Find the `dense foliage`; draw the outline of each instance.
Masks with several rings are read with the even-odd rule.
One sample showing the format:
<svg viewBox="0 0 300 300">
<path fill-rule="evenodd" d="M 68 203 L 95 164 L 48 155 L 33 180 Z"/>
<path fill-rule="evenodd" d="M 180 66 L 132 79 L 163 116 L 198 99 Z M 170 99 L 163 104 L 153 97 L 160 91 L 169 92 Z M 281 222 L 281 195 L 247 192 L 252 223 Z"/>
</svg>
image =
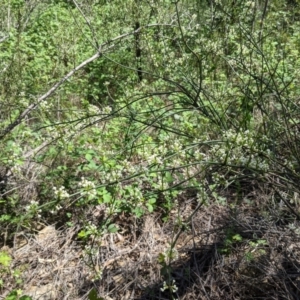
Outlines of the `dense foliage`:
<svg viewBox="0 0 300 300">
<path fill-rule="evenodd" d="M 116 216 L 123 213 L 140 217 L 147 213 L 161 212 L 166 221 L 170 211 L 177 205 L 178 197 L 197 197 L 200 206 L 215 203 L 237 206 L 245 200 L 259 207 L 256 191 L 266 189 L 275 208 L 289 208 L 290 219 L 299 218 L 300 140 L 299 130 L 300 60 L 300 19 L 298 1 L 195 1 L 81 0 L 77 1 L 47 0 L 3 0 L 0 9 L 0 176 L 0 225 L 5 231 L 5 238 L 10 240 L 17 231 L 34 229 L 41 222 L 70 226 L 80 225 L 78 237 L 85 240 L 96 239 L 100 244 L 103 233 L 117 231 Z M 94 224 L 88 212 L 98 206 L 106 208 L 101 222 Z"/>
</svg>

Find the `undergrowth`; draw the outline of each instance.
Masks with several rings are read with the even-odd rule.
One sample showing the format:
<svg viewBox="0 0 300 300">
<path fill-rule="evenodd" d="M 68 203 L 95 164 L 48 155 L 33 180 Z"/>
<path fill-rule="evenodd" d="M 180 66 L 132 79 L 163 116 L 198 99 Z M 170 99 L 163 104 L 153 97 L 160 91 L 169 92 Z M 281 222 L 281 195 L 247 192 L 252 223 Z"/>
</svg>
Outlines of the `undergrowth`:
<svg viewBox="0 0 300 300">
<path fill-rule="evenodd" d="M 267 218 L 275 218 L 272 212 L 279 211 L 289 216 L 277 219 L 291 228 L 299 218 L 299 170 L 300 166 L 299 139 L 299 48 L 300 40 L 298 4 L 284 1 L 237 1 L 221 5 L 219 1 L 193 3 L 189 1 L 159 1 L 148 3 L 133 1 L 17 1 L 5 1 L 0 10 L 0 82 L 1 138 L 0 153 L 0 223 L 3 230 L 1 244 L 12 246 L 17 233 L 31 234 L 40 230 L 40 224 L 55 224 L 59 227 L 76 228 L 75 238 L 84 245 L 83 250 L 92 260 L 105 235 L 120 233 L 122 217 L 142 219 L 149 215 L 159 215 L 161 223 L 170 221 L 174 212 L 178 211 L 180 199 L 194 199 L 196 204 L 186 219 L 178 215 L 170 248 L 158 256 L 164 280 L 161 292 L 169 291 L 168 298 L 175 299 L 178 290 L 172 272 L 172 261 L 176 259 L 177 240 L 184 230 L 189 230 L 194 214 L 203 208 L 218 205 L 225 208 L 237 209 L 245 203 Z M 257 249 L 266 247 L 267 241 L 263 238 L 246 239 L 230 227 L 218 254 L 226 256 L 231 253 L 233 246 L 242 242 L 247 245 L 246 260 L 253 261 Z M 17 300 L 19 282 L 10 287 L 3 280 L 0 285 L 1 294 L 8 295 L 8 288 Z M 7 264 L 11 258 L 5 251 L 0 254 L 4 272 L 14 277 L 18 269 L 8 271 Z M 101 280 L 101 266 L 90 265 L 95 280 Z M 268 207 L 258 201 L 263 189 L 268 195 Z"/>
</svg>

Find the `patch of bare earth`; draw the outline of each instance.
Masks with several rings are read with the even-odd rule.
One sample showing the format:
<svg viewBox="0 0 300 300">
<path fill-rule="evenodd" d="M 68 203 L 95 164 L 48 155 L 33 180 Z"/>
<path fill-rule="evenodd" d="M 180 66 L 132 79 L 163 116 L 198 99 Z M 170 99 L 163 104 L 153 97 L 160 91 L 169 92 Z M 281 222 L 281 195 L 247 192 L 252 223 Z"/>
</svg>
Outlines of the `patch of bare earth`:
<svg viewBox="0 0 300 300">
<path fill-rule="evenodd" d="M 167 222 L 162 222 L 159 214 L 145 216 L 139 220 L 122 215 L 116 220 L 120 228 L 119 233 L 106 235 L 99 241 L 91 241 L 86 245 L 92 250 L 89 256 L 84 250 L 84 245 L 76 239 L 78 230 L 75 228 L 58 230 L 53 226 L 47 226 L 36 235 L 28 236 L 20 234 L 16 236 L 14 247 L 8 248 L 13 258 L 12 268 L 22 269 L 23 285 L 24 293 L 35 299 L 88 299 L 89 292 L 94 288 L 104 300 L 149 299 L 279 299 L 300 299 L 300 237 L 298 233 L 299 221 L 266 215 L 262 217 L 252 206 L 242 205 L 235 209 L 217 205 L 200 208 L 186 228 L 181 233 L 176 244 L 178 255 L 170 265 L 170 275 L 178 288 L 176 294 L 161 290 L 163 283 L 167 279 L 161 271 L 161 266 L 158 261 L 159 254 L 167 250 L 176 235 L 183 228 L 178 226 L 178 218 L 187 219 L 196 207 L 195 202 L 183 200 L 178 210 L 172 212 Z M 2 295 L 2 300 L 9 291 L 5 290 Z"/>
</svg>

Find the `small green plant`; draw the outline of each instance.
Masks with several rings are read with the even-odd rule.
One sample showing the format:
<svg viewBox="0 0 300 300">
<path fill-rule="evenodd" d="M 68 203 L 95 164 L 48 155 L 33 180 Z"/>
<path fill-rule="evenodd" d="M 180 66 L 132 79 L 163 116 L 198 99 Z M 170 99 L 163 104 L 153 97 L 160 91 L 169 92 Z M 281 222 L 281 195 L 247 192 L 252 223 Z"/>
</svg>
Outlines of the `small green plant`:
<svg viewBox="0 0 300 300">
<path fill-rule="evenodd" d="M 0 253 L 0 265 L 2 265 L 2 267 L 6 269 L 7 268 L 10 266 L 12 260 L 11 256 L 6 252 L 2 251 Z"/>
<path fill-rule="evenodd" d="M 88 299 L 91 300 L 105 300 L 104 298 L 100 297 L 97 296 L 97 292 L 94 287 L 90 292 L 88 296 Z"/>
<path fill-rule="evenodd" d="M 3 279 L 4 278 L 6 277 L 11 278 L 15 281 L 15 285 L 19 285 L 22 284 L 22 280 L 20 279 L 21 271 L 16 269 L 15 270 L 11 270 L 10 266 L 12 261 L 12 257 L 6 252 L 1 250 L 0 255 L 0 275 Z M 5 300 L 32 300 L 32 298 L 28 296 L 25 295 L 21 296 L 22 294 L 22 290 L 18 289 L 13 289 L 5 298 Z M 4 287 L 5 287 L 5 283 L 2 278 L 0 281 L 0 292 L 3 286 Z"/>
<path fill-rule="evenodd" d="M 171 274 L 172 270 L 171 263 L 174 260 L 178 258 L 178 252 L 174 247 L 170 246 L 170 248 L 166 249 L 167 250 L 162 253 L 160 253 L 158 257 L 158 261 L 161 266 L 161 274 L 165 280 L 164 279 L 163 286 L 160 291 L 168 291 L 169 294 L 172 300 L 175 299 L 174 294 L 176 294 L 178 290 L 178 288 L 174 279 Z"/>
<path fill-rule="evenodd" d="M 225 234 L 226 234 L 224 242 L 222 248 L 220 249 L 221 253 L 226 254 L 230 254 L 233 249 L 234 245 L 241 242 L 243 239 L 241 235 L 237 233 L 231 228 L 230 228 L 228 229 L 227 229 Z"/>
<path fill-rule="evenodd" d="M 22 292 L 21 290 L 13 290 L 13 291 L 9 293 L 9 295 L 3 300 L 34 300 L 29 296 L 25 296 L 27 295 L 19 296 L 23 293 Z"/>
<path fill-rule="evenodd" d="M 249 245 L 251 250 L 246 252 L 245 255 L 245 257 L 247 261 L 251 261 L 255 259 L 255 256 L 260 255 L 262 255 L 266 253 L 266 250 L 263 248 L 268 244 L 266 240 L 262 239 L 256 239 L 258 240 L 250 241 L 249 240 Z"/>
</svg>

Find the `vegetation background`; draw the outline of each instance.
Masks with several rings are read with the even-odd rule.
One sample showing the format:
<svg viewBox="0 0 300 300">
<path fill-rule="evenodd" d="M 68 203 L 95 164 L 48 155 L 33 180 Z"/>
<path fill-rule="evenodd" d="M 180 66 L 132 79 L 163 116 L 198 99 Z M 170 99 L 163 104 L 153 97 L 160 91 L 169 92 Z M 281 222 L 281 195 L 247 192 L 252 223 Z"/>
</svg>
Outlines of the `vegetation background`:
<svg viewBox="0 0 300 300">
<path fill-rule="evenodd" d="M 26 299 L 300 299 L 300 184 L 300 55 L 300 4 L 298 0 L 197 0 L 1 0 L 0 11 L 0 254 L 0 299 Z"/>
</svg>

